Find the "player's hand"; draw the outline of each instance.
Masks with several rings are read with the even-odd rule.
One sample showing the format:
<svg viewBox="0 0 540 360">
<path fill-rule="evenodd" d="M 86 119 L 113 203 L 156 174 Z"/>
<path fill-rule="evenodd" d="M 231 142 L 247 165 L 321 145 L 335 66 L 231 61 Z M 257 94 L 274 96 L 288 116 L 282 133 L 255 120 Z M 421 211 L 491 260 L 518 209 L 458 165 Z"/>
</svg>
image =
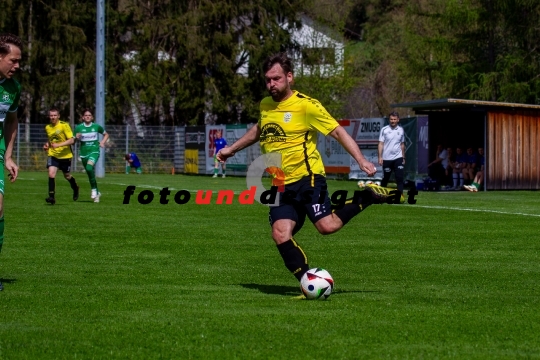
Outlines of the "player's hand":
<svg viewBox="0 0 540 360">
<path fill-rule="evenodd" d="M 43 149 L 44 151 L 48 151 L 49 147 L 49 144 L 47 143 L 43 145 Z"/>
<path fill-rule="evenodd" d="M 372 163 L 366 160 L 359 163 L 359 165 L 361 170 L 365 172 L 368 176 L 372 176 L 375 175 L 376 171 L 377 171 L 376 166 Z"/>
<path fill-rule="evenodd" d="M 80 139 L 82 135 L 81 133 L 77 133 L 75 137 L 78 139 Z"/>
<path fill-rule="evenodd" d="M 51 147 L 54 149 L 58 148 L 60 146 L 58 144 L 54 143 L 50 145 L 52 146 Z"/>
<path fill-rule="evenodd" d="M 224 162 L 225 161 L 230 157 L 234 156 L 234 154 L 229 147 L 226 147 L 222 149 L 217 153 L 216 157 L 220 162 Z"/>
<path fill-rule="evenodd" d="M 18 174 L 18 167 L 12 159 L 10 158 L 11 159 L 7 159 L 5 163 L 5 166 L 9 173 L 8 172 L 8 176 L 10 180 L 12 183 L 16 181 Z"/>
<path fill-rule="evenodd" d="M 379 165 L 383 166 L 381 165 L 383 165 L 383 160 L 384 159 L 380 158 L 378 160 Z"/>
</svg>

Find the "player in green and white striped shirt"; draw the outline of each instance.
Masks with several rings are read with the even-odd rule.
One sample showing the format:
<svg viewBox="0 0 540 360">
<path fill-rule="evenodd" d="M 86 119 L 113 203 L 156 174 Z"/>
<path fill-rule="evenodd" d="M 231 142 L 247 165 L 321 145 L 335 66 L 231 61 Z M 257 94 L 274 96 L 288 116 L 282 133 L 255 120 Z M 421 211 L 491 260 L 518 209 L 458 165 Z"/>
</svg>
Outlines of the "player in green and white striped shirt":
<svg viewBox="0 0 540 360">
<path fill-rule="evenodd" d="M 98 189 L 95 173 L 95 167 L 100 155 L 100 147 L 104 147 L 109 135 L 101 125 L 93 123 L 93 115 L 89 109 L 84 110 L 82 119 L 83 123 L 79 124 L 75 129 L 76 138 L 80 141 L 80 156 L 88 176 L 91 187 L 91 197 L 94 201 L 98 204 L 101 194 Z M 99 134 L 104 135 L 100 143 L 99 139 Z"/>
</svg>

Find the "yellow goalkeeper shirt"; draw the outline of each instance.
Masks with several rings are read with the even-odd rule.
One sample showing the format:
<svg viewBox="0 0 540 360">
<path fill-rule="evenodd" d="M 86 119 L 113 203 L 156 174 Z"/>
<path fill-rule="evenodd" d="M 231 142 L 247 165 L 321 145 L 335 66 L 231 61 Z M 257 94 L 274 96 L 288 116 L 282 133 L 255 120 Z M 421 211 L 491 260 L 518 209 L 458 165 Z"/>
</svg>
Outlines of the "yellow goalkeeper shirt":
<svg viewBox="0 0 540 360">
<path fill-rule="evenodd" d="M 282 155 L 282 170 L 285 177 L 284 183 L 288 184 L 297 181 L 306 176 L 317 174 L 325 175 L 323 163 L 320 154 L 317 150 L 317 135 L 319 131 L 325 136 L 334 130 L 339 124 L 326 110 L 319 101 L 293 90 L 293 95 L 285 101 L 275 103 L 270 96 L 265 98 L 260 102 L 260 118 L 258 124 L 261 131 L 260 140 L 259 138 L 262 154 L 278 152 Z"/>
<path fill-rule="evenodd" d="M 57 143 L 61 143 L 73 138 L 73 134 L 71 129 L 68 123 L 59 120 L 56 125 L 50 124 L 46 125 L 45 129 L 47 134 L 48 140 L 50 144 Z M 50 145 L 48 151 L 48 156 L 55 157 L 59 159 L 69 159 L 73 157 L 72 153 L 71 146 L 64 146 L 54 149 Z"/>
</svg>

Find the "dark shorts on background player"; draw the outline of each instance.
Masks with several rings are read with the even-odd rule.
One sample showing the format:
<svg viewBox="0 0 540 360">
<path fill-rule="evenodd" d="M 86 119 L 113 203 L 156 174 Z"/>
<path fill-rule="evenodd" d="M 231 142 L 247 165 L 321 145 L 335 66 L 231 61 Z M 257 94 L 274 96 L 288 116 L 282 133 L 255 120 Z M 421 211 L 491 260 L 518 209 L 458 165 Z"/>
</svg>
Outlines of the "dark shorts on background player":
<svg viewBox="0 0 540 360">
<path fill-rule="evenodd" d="M 66 159 L 59 159 L 55 157 L 48 157 L 47 162 L 47 169 L 52 166 L 56 167 L 65 173 L 70 172 L 72 158 Z"/>
<path fill-rule="evenodd" d="M 280 205 L 275 207 L 270 207 L 269 220 L 271 225 L 278 220 L 285 219 L 294 220 L 296 224 L 294 232 L 297 232 L 303 225 L 306 215 L 313 224 L 332 213 L 331 202 L 327 190 L 327 186 L 325 177 L 321 175 L 315 175 L 313 176 L 307 176 L 293 183 L 285 185 L 284 192 L 279 194 L 280 198 Z M 321 192 L 325 193 L 321 198 Z"/>
</svg>

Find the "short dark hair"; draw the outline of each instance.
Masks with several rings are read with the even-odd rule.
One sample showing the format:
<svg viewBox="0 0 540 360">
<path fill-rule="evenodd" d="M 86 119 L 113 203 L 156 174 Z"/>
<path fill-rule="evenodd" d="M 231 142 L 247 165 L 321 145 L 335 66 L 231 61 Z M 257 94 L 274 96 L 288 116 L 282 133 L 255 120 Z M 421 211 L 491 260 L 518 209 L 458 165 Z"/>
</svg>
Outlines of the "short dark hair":
<svg viewBox="0 0 540 360">
<path fill-rule="evenodd" d="M 22 41 L 16 35 L 9 33 L 4 33 L 0 34 L 0 55 L 6 55 L 10 53 L 12 48 L 8 45 L 14 45 L 18 47 L 18 48 L 22 50 L 23 44 L 22 46 Z"/>
<path fill-rule="evenodd" d="M 53 106 L 53 108 L 52 106 L 49 110 L 49 112 L 57 112 L 59 115 L 60 113 L 59 109 Z"/>
<path fill-rule="evenodd" d="M 264 61 L 263 65 L 263 69 L 264 75 L 276 64 L 280 64 L 286 75 L 289 72 L 293 73 L 293 65 L 291 60 L 285 52 L 276 53 L 271 55 Z"/>
<path fill-rule="evenodd" d="M 93 113 L 91 109 L 90 108 L 87 108 L 83 109 L 82 113 L 83 115 L 87 112 L 88 112 L 93 115 Z"/>
<path fill-rule="evenodd" d="M 394 111 L 390 113 L 388 117 L 391 118 L 389 117 L 394 116 L 398 118 L 399 120 L 399 116 L 398 112 Z"/>
<path fill-rule="evenodd" d="M 125 160 L 129 160 L 131 157 L 131 155 L 130 154 L 126 154 L 125 156 Z"/>
</svg>

